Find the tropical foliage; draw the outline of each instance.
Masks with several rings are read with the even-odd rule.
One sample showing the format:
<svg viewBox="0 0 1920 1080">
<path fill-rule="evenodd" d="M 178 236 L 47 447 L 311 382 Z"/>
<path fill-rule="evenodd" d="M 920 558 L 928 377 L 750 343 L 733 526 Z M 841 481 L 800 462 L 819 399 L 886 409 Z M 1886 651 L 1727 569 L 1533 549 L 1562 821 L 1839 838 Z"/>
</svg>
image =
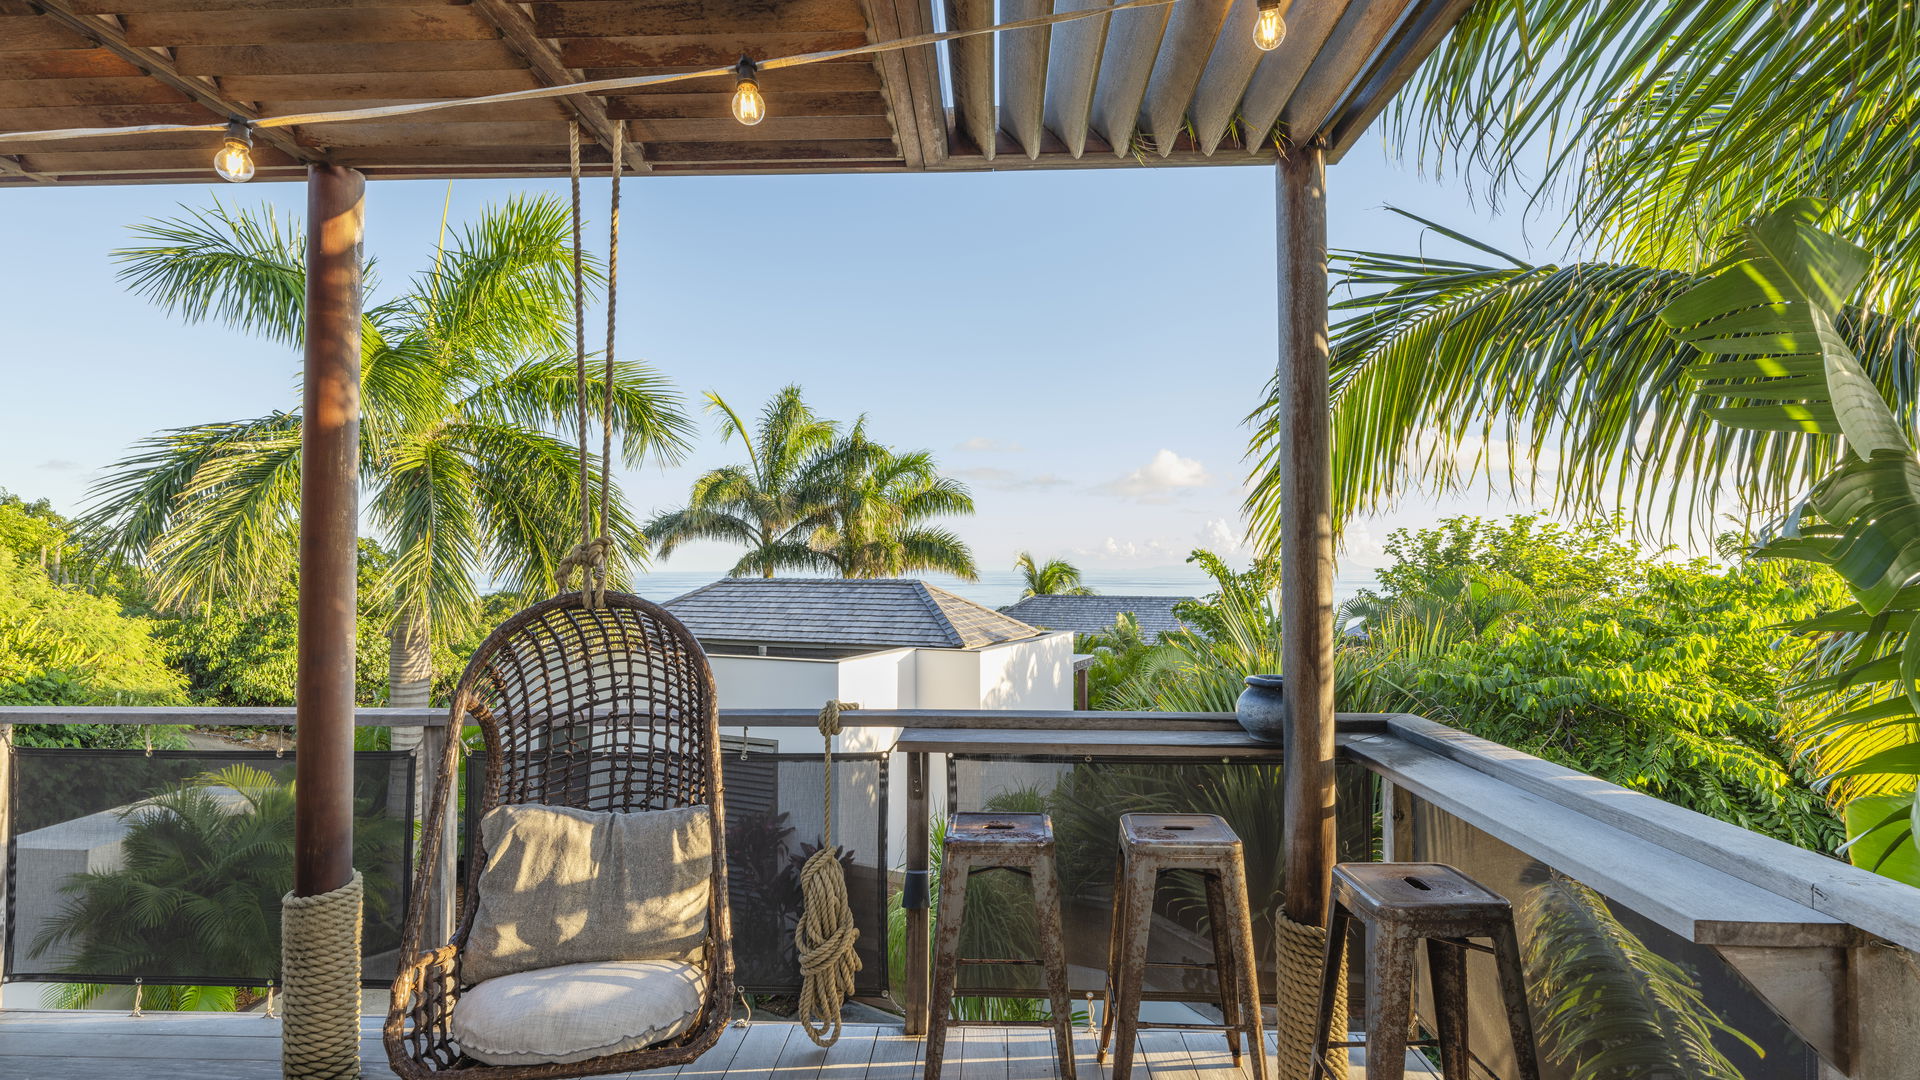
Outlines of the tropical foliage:
<svg viewBox="0 0 1920 1080">
<path fill-rule="evenodd" d="M 1808 443 L 1844 436 L 1842 458 L 1781 521 L 1757 554 L 1831 567 L 1845 582 L 1854 604 L 1800 625 L 1826 639 L 1798 693 L 1820 705 L 1825 715 L 1795 729 L 1795 736 L 1846 794 L 1892 796 L 1880 821 L 1856 824 L 1856 837 L 1876 833 L 1876 865 L 1913 844 L 1920 827 L 1920 803 L 1913 795 L 1920 771 L 1920 539 L 1920 467 L 1910 429 L 1890 410 L 1836 326 L 1871 267 L 1869 253 L 1825 230 L 1829 208 L 1812 200 L 1792 200 L 1749 225 L 1739 259 L 1670 304 L 1660 317 L 1702 357 L 1688 372 L 1702 398 L 1715 402 L 1711 416 L 1727 428 L 1788 433 Z"/>
<path fill-rule="evenodd" d="M 578 396 L 569 341 L 573 306 L 568 216 L 558 200 L 510 200 L 454 234 L 402 292 L 367 309 L 363 321 L 361 459 L 368 514 L 393 558 L 376 589 L 394 632 L 389 692 L 397 703 L 424 703 L 433 638 L 456 635 L 474 620 L 478 581 L 491 579 L 513 590 L 551 590 L 556 566 L 580 535 L 579 455 L 571 437 Z M 159 601 L 184 610 L 212 601 L 255 610 L 282 595 L 294 551 L 301 417 L 275 411 L 257 418 L 167 430 L 144 440 L 96 486 L 88 526 L 116 553 L 151 567 Z M 136 226 L 136 244 L 117 253 L 128 287 L 190 322 L 217 321 L 285 347 L 301 340 L 305 269 L 300 227 L 267 211 L 248 213 L 218 208 Z M 667 381 L 642 362 L 624 361 L 608 386 L 597 372 L 589 376 L 586 404 L 609 413 L 623 463 L 676 456 L 689 430 Z M 641 538 L 616 490 L 605 527 L 620 554 L 642 553 Z"/>
<path fill-rule="evenodd" d="M 1080 569 L 1063 559 L 1050 559 L 1040 563 L 1030 551 L 1021 551 L 1016 558 L 1015 569 L 1021 576 L 1023 585 L 1022 598 L 1040 595 L 1093 595 L 1096 591 L 1083 584 Z"/>
<path fill-rule="evenodd" d="M 770 400 L 751 429 L 736 410 L 717 394 L 708 394 L 708 409 L 720 413 L 722 439 L 741 438 L 750 461 L 713 470 L 695 480 L 687 505 L 655 516 L 645 532 L 663 558 L 691 540 L 714 540 L 740 544 L 747 549 L 729 574 L 773 576 L 781 570 L 824 572 L 848 578 L 892 577 L 919 571 L 945 572 L 971 581 L 977 574 L 971 553 L 954 532 L 930 523 L 941 517 L 973 513 L 973 502 L 964 484 L 943 476 L 928 451 L 898 451 L 870 439 L 864 417 L 843 432 L 839 423 L 821 418 L 804 402 L 800 387 L 789 385 Z"/>
</svg>

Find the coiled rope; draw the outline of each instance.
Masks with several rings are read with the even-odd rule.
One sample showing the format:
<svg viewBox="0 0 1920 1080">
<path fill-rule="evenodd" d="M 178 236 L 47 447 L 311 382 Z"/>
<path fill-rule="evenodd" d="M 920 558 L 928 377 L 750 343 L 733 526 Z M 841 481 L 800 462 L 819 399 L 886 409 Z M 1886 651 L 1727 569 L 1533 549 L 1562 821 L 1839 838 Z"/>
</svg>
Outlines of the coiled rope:
<svg viewBox="0 0 1920 1080">
<path fill-rule="evenodd" d="M 348 883 L 333 891 L 311 896 L 286 895 L 282 900 L 283 1074 L 289 1080 L 357 1080 L 361 1075 L 359 1036 L 363 876 L 356 870 Z"/>
<path fill-rule="evenodd" d="M 1276 911 L 1273 918 L 1276 959 L 1277 1048 L 1278 1080 L 1315 1080 L 1312 1069 L 1313 1051 L 1320 1033 L 1317 1029 L 1320 990 L 1328 931 L 1319 925 L 1295 922 L 1282 911 Z M 1334 1042 L 1347 1038 L 1347 962 L 1343 954 L 1330 1026 Z M 1346 1080 L 1349 1074 L 1348 1050 L 1335 1047 L 1326 1051 L 1324 1076 L 1333 1080 Z"/>
<path fill-rule="evenodd" d="M 804 910 L 795 933 L 803 981 L 799 1012 L 800 1024 L 814 1044 L 827 1048 L 841 1036 L 843 1003 L 854 994 L 854 975 L 863 967 L 855 949 L 859 935 L 848 898 L 843 869 L 833 842 L 833 741 L 841 729 L 841 713 L 858 706 L 830 699 L 819 712 L 818 728 L 824 739 L 824 803 L 822 847 L 810 856 L 800 871 Z"/>
<path fill-rule="evenodd" d="M 580 497 L 580 540 L 555 568 L 558 590 L 565 593 L 578 572 L 583 605 L 591 611 L 603 605 L 612 546 L 609 534 L 612 435 L 611 418 L 614 377 L 620 189 L 625 124 L 613 125 L 606 348 L 604 352 L 604 380 L 601 389 L 601 479 L 597 530 L 592 495 L 588 433 L 589 390 L 586 371 L 584 280 L 582 237 L 580 130 L 577 120 L 569 125 L 569 168 L 571 203 L 578 478 Z"/>
</svg>

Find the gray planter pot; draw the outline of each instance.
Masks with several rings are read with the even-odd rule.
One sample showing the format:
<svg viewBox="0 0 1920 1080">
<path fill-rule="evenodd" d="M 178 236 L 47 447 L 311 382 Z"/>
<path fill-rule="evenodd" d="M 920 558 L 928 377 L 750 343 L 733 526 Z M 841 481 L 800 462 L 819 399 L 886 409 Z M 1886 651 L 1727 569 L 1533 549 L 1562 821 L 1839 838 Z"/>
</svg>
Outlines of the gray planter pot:
<svg viewBox="0 0 1920 1080">
<path fill-rule="evenodd" d="M 1236 701 L 1236 718 L 1244 730 L 1257 741 L 1283 743 L 1288 725 L 1289 710 L 1283 688 L 1283 677 L 1276 674 L 1258 674 L 1247 676 L 1244 680 L 1246 687 Z"/>
</svg>

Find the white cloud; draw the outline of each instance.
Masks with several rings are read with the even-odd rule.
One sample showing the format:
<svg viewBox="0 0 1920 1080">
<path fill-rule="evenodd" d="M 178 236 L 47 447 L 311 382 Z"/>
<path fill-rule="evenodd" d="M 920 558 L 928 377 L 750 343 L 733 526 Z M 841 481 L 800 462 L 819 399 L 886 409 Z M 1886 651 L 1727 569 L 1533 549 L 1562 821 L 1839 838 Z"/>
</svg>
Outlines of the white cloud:
<svg viewBox="0 0 1920 1080">
<path fill-rule="evenodd" d="M 1200 546 L 1224 557 L 1238 554 L 1248 548 L 1244 529 L 1225 518 L 1212 518 L 1197 532 L 1196 537 Z"/>
<path fill-rule="evenodd" d="M 1079 559 L 1094 560 L 1103 565 L 1116 565 L 1161 566 L 1182 561 L 1189 555 L 1192 546 L 1163 538 L 1128 539 L 1109 536 L 1097 547 L 1078 547 L 1071 549 L 1070 554 Z"/>
<path fill-rule="evenodd" d="M 1095 489 L 1099 493 L 1152 501 L 1164 501 L 1173 494 L 1183 490 L 1207 486 L 1212 479 L 1201 462 L 1194 459 L 1183 457 L 1171 450 L 1163 448 L 1145 465 L 1125 476 L 1106 483 Z"/>
<path fill-rule="evenodd" d="M 1002 468 L 988 467 L 954 470 L 953 475 L 974 486 L 999 491 L 1021 491 L 1050 489 L 1069 485 L 1070 481 L 1054 473 L 1045 473 L 1029 475 Z"/>
<path fill-rule="evenodd" d="M 1016 441 L 998 440 L 978 435 L 956 444 L 955 449 L 964 452 L 1007 453 L 1022 452 L 1026 449 Z"/>
</svg>

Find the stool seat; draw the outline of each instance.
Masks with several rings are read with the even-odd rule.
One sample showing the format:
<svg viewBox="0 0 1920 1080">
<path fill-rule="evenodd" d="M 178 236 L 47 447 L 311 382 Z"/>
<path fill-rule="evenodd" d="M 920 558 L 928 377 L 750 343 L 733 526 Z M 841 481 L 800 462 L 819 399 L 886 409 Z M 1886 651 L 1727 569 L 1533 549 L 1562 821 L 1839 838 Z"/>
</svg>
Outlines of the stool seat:
<svg viewBox="0 0 1920 1080">
<path fill-rule="evenodd" d="M 1212 854 L 1221 848 L 1240 848 L 1241 840 L 1219 816 L 1204 814 L 1128 813 L 1120 817 L 1120 831 L 1123 845 L 1130 846 L 1151 844 L 1164 851 L 1169 845 L 1213 849 Z"/>
<path fill-rule="evenodd" d="M 1014 849 L 1033 851 L 1037 844 L 1049 850 L 1055 841 L 1049 815 L 1037 812 L 957 812 L 951 815 L 944 842 L 945 849 L 986 852 Z"/>
<path fill-rule="evenodd" d="M 1511 919 L 1510 903 L 1447 865 L 1428 863 L 1342 863 L 1333 868 L 1332 893 L 1334 900 L 1365 921 L 1388 920 L 1423 930 L 1456 926 L 1463 928 L 1454 933 L 1485 933 L 1483 929 Z"/>
</svg>

